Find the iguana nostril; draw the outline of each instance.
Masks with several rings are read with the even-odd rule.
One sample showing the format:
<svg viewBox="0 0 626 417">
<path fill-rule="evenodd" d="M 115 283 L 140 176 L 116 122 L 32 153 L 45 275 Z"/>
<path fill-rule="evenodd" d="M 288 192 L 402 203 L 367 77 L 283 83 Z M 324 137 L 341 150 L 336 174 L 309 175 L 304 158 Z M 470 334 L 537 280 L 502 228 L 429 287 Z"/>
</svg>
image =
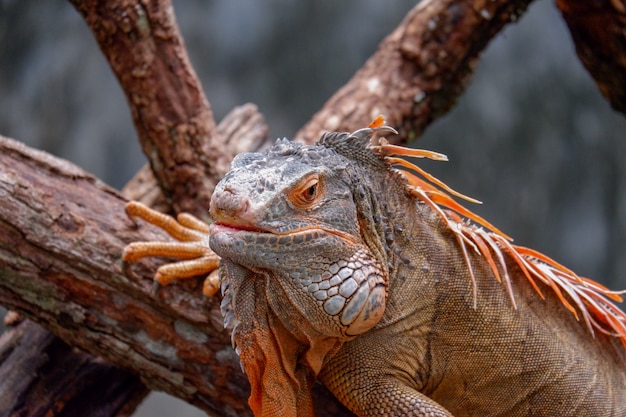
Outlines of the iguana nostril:
<svg viewBox="0 0 626 417">
<path fill-rule="evenodd" d="M 211 200 L 210 207 L 212 216 L 215 218 L 222 216 L 237 217 L 246 212 L 249 207 L 249 199 L 237 193 L 230 189 L 226 189 L 215 193 Z"/>
</svg>

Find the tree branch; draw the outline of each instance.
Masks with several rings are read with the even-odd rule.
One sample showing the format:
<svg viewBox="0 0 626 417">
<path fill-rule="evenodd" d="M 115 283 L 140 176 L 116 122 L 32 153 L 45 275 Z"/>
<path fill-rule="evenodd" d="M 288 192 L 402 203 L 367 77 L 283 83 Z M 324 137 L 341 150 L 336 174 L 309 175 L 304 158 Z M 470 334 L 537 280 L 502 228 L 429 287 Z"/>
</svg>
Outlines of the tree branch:
<svg viewBox="0 0 626 417">
<path fill-rule="evenodd" d="M 626 61 L 624 57 L 626 49 L 626 1 L 622 0 L 557 0 L 557 4 L 568 26 L 576 47 L 577 53 L 581 61 L 595 80 L 599 89 L 615 110 L 626 115 Z"/>
<path fill-rule="evenodd" d="M 4 200 L 0 208 L 0 232 L 3 244 L 0 248 L 0 303 L 38 321 L 70 344 L 96 354 L 139 375 L 150 388 L 164 390 L 217 415 L 247 415 L 245 404 L 247 381 L 240 371 L 237 357 L 229 346 L 229 337 L 223 332 L 217 300 L 203 300 L 197 280 L 191 280 L 178 287 L 166 288 L 155 297 L 150 296 L 150 279 L 129 278 L 122 273 L 120 257 L 123 247 L 131 241 L 162 239 L 166 237 L 149 226 L 134 226 L 124 213 L 125 200 L 118 193 L 75 166 L 24 146 L 6 138 L 0 138 L 1 194 Z M 141 272 L 148 277 L 157 265 L 147 262 Z"/>
<path fill-rule="evenodd" d="M 0 403 L 0 416 L 8 416 L 49 417 L 53 415 L 76 416 L 130 416 L 136 407 L 149 392 L 136 375 L 125 370 L 111 365 L 91 355 L 72 348 L 51 333 L 30 321 L 25 320 L 0 336 Z M 17 393 L 22 395 L 11 395 Z"/>
<path fill-rule="evenodd" d="M 23 321 L 5 334 L 0 343 L 0 365 L 0 384 L 0 416 L 22 414 L 32 416 L 49 416 L 49 410 L 62 411 L 64 416 L 125 416 L 131 413 L 148 392 L 135 376 L 122 369 L 116 369 L 109 364 L 76 350 L 72 350 L 51 334 L 27 321 Z M 233 109 L 217 127 L 231 152 L 252 151 L 267 146 L 267 126 L 254 105 L 249 104 Z M 135 178 L 128 183 L 123 192 L 124 196 L 158 207 L 165 211 L 170 211 L 165 203 L 157 183 L 148 166 L 145 166 Z M 65 181 L 73 177 L 73 166 L 41 152 L 31 150 L 23 145 L 12 143 L 19 149 L 28 154 L 33 154 L 34 162 L 33 170 L 40 171 L 38 159 L 42 159 L 52 172 L 63 172 L 66 166 L 71 170 L 63 176 Z M 70 378 L 73 382 L 63 390 L 59 389 L 59 374 Z M 22 366 L 30 358 L 39 358 L 29 368 L 23 371 Z M 238 404 L 245 403 L 247 392 L 242 387 L 242 398 L 235 398 Z M 64 201 L 70 197 L 56 193 L 57 201 Z M 59 354 L 59 350 L 63 351 L 64 362 L 55 361 Z M 25 340 L 45 340 L 45 343 L 24 343 Z M 100 403 L 91 399 L 95 393 L 101 399 Z M 34 378 L 45 372 L 50 378 Z M 50 381 L 54 382 L 56 390 L 49 390 Z M 42 372 L 34 372 L 33 366 L 37 366 Z M 2 263 L 0 263 L 0 277 L 3 277 Z M 146 269 L 146 279 L 153 273 Z M 0 184 L 8 178 L 0 176 Z M 95 377 L 98 381 L 99 386 L 92 383 Z M 74 186 L 71 182 L 62 188 Z M 98 408 L 95 404 L 108 404 Z M 102 386 L 110 387 L 104 392 Z M 237 142 L 236 138 L 246 138 Z M 59 235 L 59 240 L 67 237 Z M 13 162 L 6 166 L 15 166 Z M 110 210 L 119 210 L 119 206 Z"/>
<path fill-rule="evenodd" d="M 232 156 L 224 152 L 224 140 L 218 134 L 210 107 L 188 58 L 184 43 L 178 29 L 171 2 L 167 0 L 137 1 L 69 0 L 84 17 L 125 92 L 139 140 L 168 203 L 177 212 L 186 211 L 208 221 L 207 207 L 215 184 L 227 170 Z"/>
<path fill-rule="evenodd" d="M 308 143 L 315 142 L 323 131 L 352 131 L 366 125 L 379 114 L 384 114 L 389 125 L 394 126 L 399 132 L 398 142 L 406 142 L 417 138 L 430 123 L 448 111 L 466 88 L 481 53 L 491 39 L 508 23 L 518 20 L 532 0 L 495 1 L 477 0 L 424 0 L 411 10 L 401 24 L 380 45 L 377 51 L 344 87 L 340 89 L 324 106 L 296 135 L 295 139 Z"/>
<path fill-rule="evenodd" d="M 268 138 L 268 128 L 262 116 L 255 105 L 249 103 L 232 109 L 219 124 L 217 130 L 224 141 L 224 153 L 234 155 L 243 152 L 252 152 L 257 151 L 270 145 L 272 141 Z M 141 202 L 146 205 L 165 213 L 172 212 L 148 163 L 141 168 L 130 182 L 122 189 L 122 193 L 127 199 Z M 217 179 L 211 179 L 211 187 L 215 186 Z M 203 207 L 206 212 L 207 207 Z"/>
</svg>

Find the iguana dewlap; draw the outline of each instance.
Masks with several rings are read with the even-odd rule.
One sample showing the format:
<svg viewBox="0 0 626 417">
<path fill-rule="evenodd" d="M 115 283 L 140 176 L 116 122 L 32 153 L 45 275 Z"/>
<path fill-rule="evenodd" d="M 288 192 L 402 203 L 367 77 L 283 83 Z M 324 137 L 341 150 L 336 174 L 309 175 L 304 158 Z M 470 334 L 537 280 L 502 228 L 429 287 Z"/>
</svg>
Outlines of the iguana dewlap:
<svg viewBox="0 0 626 417">
<path fill-rule="evenodd" d="M 342 403 L 359 416 L 626 416 L 626 348 L 626 316 L 606 298 L 619 298 L 599 285 L 579 277 L 539 253 L 512 245 L 502 234 L 471 225 L 459 216 L 469 217 L 489 228 L 489 224 L 456 204 L 441 190 L 407 172 L 400 174 L 391 165 L 408 165 L 388 155 L 393 153 L 420 156 L 418 152 L 369 141 L 374 134 L 390 132 L 386 126 L 345 133 L 326 133 L 317 145 L 307 146 L 281 139 L 266 152 L 237 155 L 227 176 L 217 186 L 209 208 L 212 218 L 210 248 L 221 257 L 220 272 L 225 324 L 233 328 L 233 340 L 251 384 L 250 404 L 256 416 L 313 416 L 310 388 L 318 377 Z"/>
</svg>

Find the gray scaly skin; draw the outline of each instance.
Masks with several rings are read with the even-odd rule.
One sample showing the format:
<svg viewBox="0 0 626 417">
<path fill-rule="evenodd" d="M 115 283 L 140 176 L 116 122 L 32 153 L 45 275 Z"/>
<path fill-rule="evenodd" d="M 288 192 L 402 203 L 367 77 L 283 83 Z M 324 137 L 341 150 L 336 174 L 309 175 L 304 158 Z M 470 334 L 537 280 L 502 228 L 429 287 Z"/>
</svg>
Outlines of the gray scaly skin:
<svg viewBox="0 0 626 417">
<path fill-rule="evenodd" d="M 477 285 L 475 299 L 468 267 L 455 236 L 432 208 L 416 200 L 407 192 L 404 180 L 381 157 L 367 148 L 365 136 L 330 132 L 315 146 L 305 146 L 282 139 L 266 152 L 237 155 L 227 176 L 218 184 L 211 202 L 211 247 L 222 259 L 220 270 L 226 324 L 233 328 L 233 339 L 252 387 L 250 404 L 256 416 L 313 416 L 310 389 L 317 377 L 355 414 L 370 416 L 626 416 L 626 351 L 617 339 L 596 331 L 595 337 L 567 311 L 550 291 L 544 300 L 537 295 L 514 263 L 508 261 L 517 309 L 502 285 L 497 282 L 483 256 L 469 254 Z"/>
</svg>

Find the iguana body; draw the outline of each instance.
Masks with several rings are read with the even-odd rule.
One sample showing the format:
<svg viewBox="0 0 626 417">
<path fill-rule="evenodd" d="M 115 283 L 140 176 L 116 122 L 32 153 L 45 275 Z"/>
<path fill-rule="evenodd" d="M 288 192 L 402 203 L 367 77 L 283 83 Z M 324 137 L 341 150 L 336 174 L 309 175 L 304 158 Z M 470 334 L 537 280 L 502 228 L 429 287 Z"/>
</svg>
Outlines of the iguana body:
<svg viewBox="0 0 626 417">
<path fill-rule="evenodd" d="M 624 314 L 600 295 L 603 290 L 555 266 L 531 259 L 523 249 L 508 244 L 504 238 L 459 221 L 456 216 L 435 206 L 433 200 L 453 204 L 409 174 L 409 182 L 391 168 L 390 159 L 383 158 L 393 147 L 367 147 L 366 140 L 377 129 L 367 129 L 350 134 L 326 134 L 317 146 L 306 146 L 283 140 L 264 153 L 244 154 L 235 158 L 229 173 L 217 187 L 211 202 L 211 247 L 222 259 L 220 270 L 226 324 L 233 327 L 233 339 L 252 387 L 250 404 L 256 416 L 313 416 L 310 389 L 317 377 L 351 410 L 361 416 L 626 416 L 626 350 L 618 337 L 606 335 L 602 329 L 626 339 Z M 578 322 L 562 303 L 570 305 L 589 325 Z M 546 299 L 539 296 L 532 279 L 552 284 L 539 288 Z"/>
</svg>

